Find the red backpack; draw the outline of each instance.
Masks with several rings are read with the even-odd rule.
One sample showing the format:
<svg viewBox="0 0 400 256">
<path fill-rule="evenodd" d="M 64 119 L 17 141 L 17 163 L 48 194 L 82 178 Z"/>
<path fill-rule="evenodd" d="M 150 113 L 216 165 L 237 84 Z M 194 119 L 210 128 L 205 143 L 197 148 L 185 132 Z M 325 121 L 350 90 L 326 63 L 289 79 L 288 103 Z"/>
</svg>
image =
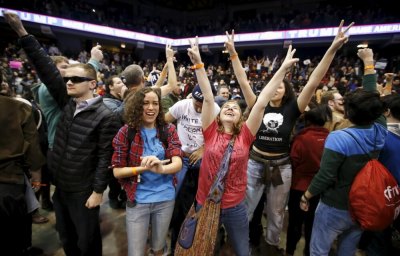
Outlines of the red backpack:
<svg viewBox="0 0 400 256">
<path fill-rule="evenodd" d="M 354 221 L 359 224 L 363 230 L 380 231 L 390 226 L 399 213 L 400 209 L 400 189 L 394 177 L 377 159 L 373 159 L 370 154 L 366 151 L 364 149 L 352 134 L 344 130 L 347 133 L 353 137 L 353 138 L 362 149 L 369 157 L 370 159 L 355 177 L 349 195 L 350 213 Z"/>
</svg>

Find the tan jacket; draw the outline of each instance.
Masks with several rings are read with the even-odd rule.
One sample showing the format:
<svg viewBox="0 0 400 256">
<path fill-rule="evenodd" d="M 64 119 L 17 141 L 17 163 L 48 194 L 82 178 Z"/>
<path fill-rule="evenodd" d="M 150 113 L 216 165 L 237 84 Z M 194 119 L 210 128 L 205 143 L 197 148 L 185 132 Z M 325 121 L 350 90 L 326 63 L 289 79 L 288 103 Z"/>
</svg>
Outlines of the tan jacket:
<svg viewBox="0 0 400 256">
<path fill-rule="evenodd" d="M 348 119 L 345 119 L 343 114 L 336 111 L 333 111 L 332 114 L 332 120 L 326 122 L 324 126 L 327 129 L 331 132 L 332 131 L 343 129 L 349 127 L 353 125 Z"/>
<path fill-rule="evenodd" d="M 45 159 L 41 152 L 39 144 L 38 135 L 35 122 L 32 114 L 32 110 L 30 106 L 22 102 L 16 100 L 10 97 L 0 95 L 0 146 L 0 183 L 24 184 L 24 172 L 22 166 L 24 164 L 28 170 L 35 171 L 40 170 L 41 166 L 45 163 Z"/>
</svg>

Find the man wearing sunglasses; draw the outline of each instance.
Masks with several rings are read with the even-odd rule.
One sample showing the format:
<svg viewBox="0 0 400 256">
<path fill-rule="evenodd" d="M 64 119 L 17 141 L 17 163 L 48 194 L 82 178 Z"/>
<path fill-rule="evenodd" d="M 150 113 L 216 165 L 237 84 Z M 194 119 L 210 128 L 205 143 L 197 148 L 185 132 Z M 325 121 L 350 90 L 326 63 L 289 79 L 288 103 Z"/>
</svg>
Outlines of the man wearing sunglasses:
<svg viewBox="0 0 400 256">
<path fill-rule="evenodd" d="M 96 86 L 96 71 L 90 64 L 72 64 L 65 71 L 64 81 L 67 89 L 58 91 L 71 97 L 66 104 L 59 122 L 55 138 L 53 159 L 50 163 L 54 172 L 54 183 L 56 187 L 53 198 L 56 215 L 56 224 L 66 255 L 85 255 L 90 252 L 96 255 L 101 255 L 102 249 L 99 220 L 99 211 L 103 193 L 107 187 L 111 173 L 108 169 L 112 152 L 111 142 L 120 125 L 115 115 L 105 105 L 100 96 L 95 97 L 93 91 Z M 55 89 L 48 87 L 50 93 Z"/>
<path fill-rule="evenodd" d="M 62 113 L 62 109 L 54 97 L 58 97 L 58 93 L 54 94 L 50 93 L 46 86 L 47 85 L 60 88 L 65 88 L 65 84 L 62 78 L 65 74 L 65 71 L 69 64 L 69 60 L 63 56 L 49 56 L 41 47 L 34 36 L 27 33 L 19 17 L 15 14 L 3 11 L 5 20 L 18 35 L 20 38 L 20 43 L 24 50 L 29 56 L 31 61 L 34 65 L 40 79 L 42 83 L 35 85 L 31 88 L 36 101 L 40 106 L 43 112 L 47 127 L 47 135 L 48 147 L 47 158 L 52 159 L 54 139 L 58 122 Z M 53 205 L 50 199 L 50 175 L 47 164 L 42 169 L 42 183 L 47 185 L 40 189 L 42 209 L 49 210 L 53 210 Z M 100 61 L 104 58 L 99 44 L 91 49 L 91 58 L 88 63 L 91 64 L 98 72 L 100 65 Z M 46 220 L 47 218 L 38 214 L 37 217 Z M 37 223 L 33 217 L 34 224 Z"/>
<path fill-rule="evenodd" d="M 18 16 L 12 13 L 3 12 L 5 19 L 19 36 L 19 42 L 34 66 L 40 78 L 44 83 L 61 112 L 57 125 L 52 154 L 48 161 L 53 178 L 53 183 L 56 187 L 53 197 L 54 206 L 56 215 L 56 226 L 65 251 L 66 255 L 102 255 L 102 247 L 99 222 L 99 206 L 102 201 L 102 193 L 106 189 L 111 173 L 108 168 L 112 153 L 112 140 L 121 125 L 115 115 L 104 104 L 101 97 L 95 97 L 92 92 L 96 86 L 96 70 L 90 64 L 74 64 L 67 67 L 63 76 L 57 69 L 52 61 L 34 37 L 26 32 Z"/>
</svg>

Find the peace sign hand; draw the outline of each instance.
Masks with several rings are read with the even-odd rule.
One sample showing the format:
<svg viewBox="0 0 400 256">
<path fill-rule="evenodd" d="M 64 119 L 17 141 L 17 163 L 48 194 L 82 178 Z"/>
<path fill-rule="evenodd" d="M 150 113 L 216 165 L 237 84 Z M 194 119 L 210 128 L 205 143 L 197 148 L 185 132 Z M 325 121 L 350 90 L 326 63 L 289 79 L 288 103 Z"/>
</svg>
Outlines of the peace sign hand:
<svg viewBox="0 0 400 256">
<path fill-rule="evenodd" d="M 232 30 L 232 34 L 230 36 L 227 30 L 226 32 L 227 40 L 225 41 L 224 46 L 225 46 L 227 51 L 228 51 L 230 55 L 232 55 L 236 54 L 236 52 L 234 44 L 234 30 Z"/>
<path fill-rule="evenodd" d="M 170 58 L 174 59 L 174 54 L 176 53 L 172 48 L 172 43 L 167 43 L 166 46 L 165 50 L 166 52 L 166 59 Z"/>
<path fill-rule="evenodd" d="M 345 35 L 354 24 L 354 22 L 350 23 L 344 31 L 342 31 L 344 20 L 341 20 L 341 22 L 339 26 L 337 34 L 334 39 L 331 46 L 335 50 L 337 50 L 341 48 L 344 44 L 348 42 L 349 36 L 347 36 Z"/>
<path fill-rule="evenodd" d="M 191 47 L 187 49 L 188 51 L 188 56 L 190 57 L 191 61 L 194 65 L 202 63 L 200 54 L 198 44 L 198 38 L 197 35 L 194 41 L 189 39 L 189 42 Z"/>
<path fill-rule="evenodd" d="M 287 54 L 281 66 L 281 68 L 285 68 L 288 72 L 293 65 L 293 64 L 299 61 L 299 58 L 293 58 L 294 53 L 295 55 L 296 49 L 293 49 L 292 51 L 292 45 L 289 45 L 288 49 Z"/>
</svg>

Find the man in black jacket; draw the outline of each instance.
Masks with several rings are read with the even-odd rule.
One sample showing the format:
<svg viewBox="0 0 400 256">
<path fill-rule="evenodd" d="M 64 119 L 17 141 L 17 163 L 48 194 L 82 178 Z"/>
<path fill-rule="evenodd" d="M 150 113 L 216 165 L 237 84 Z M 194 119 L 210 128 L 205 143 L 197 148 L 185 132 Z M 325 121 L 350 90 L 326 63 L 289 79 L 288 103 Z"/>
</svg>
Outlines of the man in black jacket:
<svg viewBox="0 0 400 256">
<path fill-rule="evenodd" d="M 102 200 L 102 195 L 107 186 L 111 173 L 108 168 L 112 154 L 112 140 L 119 128 L 120 124 L 116 117 L 104 104 L 101 97 L 94 97 L 93 92 L 96 86 L 96 70 L 89 64 L 77 64 L 69 66 L 65 71 L 64 80 L 57 68 L 51 65 L 52 61 L 38 43 L 34 37 L 26 32 L 18 16 L 11 13 L 3 13 L 6 20 L 19 36 L 19 41 L 29 58 L 34 64 L 40 78 L 47 76 L 47 79 L 52 79 L 53 83 L 46 83 L 47 88 L 62 111 L 57 127 L 54 141 L 52 158 L 48 160 L 53 178 L 53 183 L 56 187 L 53 197 L 56 219 L 56 226 L 65 251 L 66 255 L 102 255 L 102 247 L 99 220 L 99 207 Z M 45 65 L 47 69 L 36 67 Z"/>
<path fill-rule="evenodd" d="M 67 88 L 68 95 L 72 97 L 65 105 L 63 113 L 57 127 L 54 146 L 54 159 L 50 160 L 51 169 L 55 171 L 53 175 L 56 188 L 53 198 L 56 215 L 57 229 L 67 255 L 101 255 L 101 241 L 99 221 L 99 206 L 102 201 L 102 195 L 108 184 L 111 172 L 108 168 L 113 150 L 111 144 L 112 139 L 119 127 L 119 122 L 114 114 L 104 104 L 101 97 L 93 97 L 93 90 L 96 86 L 96 73 L 92 66 L 85 64 L 75 64 L 68 67 L 64 78 Z M 55 88 L 49 88 L 50 92 Z"/>
</svg>

